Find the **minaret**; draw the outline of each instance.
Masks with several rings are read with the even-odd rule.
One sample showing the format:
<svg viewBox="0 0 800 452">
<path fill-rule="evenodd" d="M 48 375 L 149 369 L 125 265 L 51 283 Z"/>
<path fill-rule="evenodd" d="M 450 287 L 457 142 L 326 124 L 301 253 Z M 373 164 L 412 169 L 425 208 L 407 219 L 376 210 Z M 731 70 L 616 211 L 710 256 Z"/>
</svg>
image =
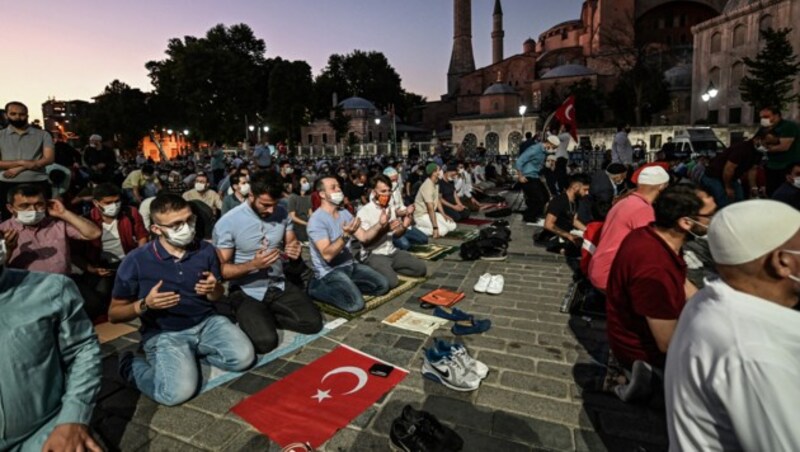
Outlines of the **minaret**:
<svg viewBox="0 0 800 452">
<path fill-rule="evenodd" d="M 493 31 L 491 35 L 492 41 L 492 62 L 495 64 L 503 60 L 504 57 L 503 52 L 504 41 L 503 18 L 503 13 L 500 0 L 495 0 L 493 16 Z"/>
<path fill-rule="evenodd" d="M 453 47 L 448 75 L 448 94 L 453 95 L 457 94 L 460 77 L 471 72 L 475 72 L 475 67 L 472 44 L 471 9 L 471 0 L 454 0 L 454 40 Z"/>
</svg>

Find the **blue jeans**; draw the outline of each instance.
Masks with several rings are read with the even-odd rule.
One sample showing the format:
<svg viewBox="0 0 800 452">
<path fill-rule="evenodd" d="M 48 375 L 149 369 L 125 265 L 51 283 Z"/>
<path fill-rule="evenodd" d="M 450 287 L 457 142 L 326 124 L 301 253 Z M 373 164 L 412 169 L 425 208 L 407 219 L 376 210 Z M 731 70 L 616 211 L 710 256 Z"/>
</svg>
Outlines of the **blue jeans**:
<svg viewBox="0 0 800 452">
<path fill-rule="evenodd" d="M 735 180 L 732 184 L 734 189 L 735 195 L 734 199 L 730 199 L 727 195 L 722 181 L 704 175 L 701 180 L 701 185 L 714 199 L 718 209 L 720 209 L 732 203 L 742 201 L 744 197 L 743 189 L 739 180 Z"/>
<path fill-rule="evenodd" d="M 255 355 L 252 343 L 244 333 L 226 317 L 214 315 L 193 327 L 182 331 L 162 332 L 148 339 L 143 346 L 146 357 L 135 356 L 131 364 L 131 382 L 145 395 L 160 404 L 170 406 L 181 404 L 194 396 L 200 387 L 201 379 L 198 358 L 202 359 L 211 365 L 227 371 L 241 371 L 247 369 L 254 363 Z"/>
<path fill-rule="evenodd" d="M 395 247 L 401 250 L 407 251 L 414 245 L 423 245 L 428 243 L 428 238 L 424 233 L 412 226 L 407 230 L 403 236 L 393 239 L 393 243 Z"/>
<path fill-rule="evenodd" d="M 365 303 L 362 295 L 383 295 L 389 291 L 389 285 L 385 277 L 373 269 L 363 264 L 355 263 L 351 266 L 341 267 L 332 271 L 320 279 L 315 278 L 310 281 L 308 289 L 309 295 L 316 299 L 332 305 L 347 312 L 357 312 L 364 308 Z"/>
</svg>

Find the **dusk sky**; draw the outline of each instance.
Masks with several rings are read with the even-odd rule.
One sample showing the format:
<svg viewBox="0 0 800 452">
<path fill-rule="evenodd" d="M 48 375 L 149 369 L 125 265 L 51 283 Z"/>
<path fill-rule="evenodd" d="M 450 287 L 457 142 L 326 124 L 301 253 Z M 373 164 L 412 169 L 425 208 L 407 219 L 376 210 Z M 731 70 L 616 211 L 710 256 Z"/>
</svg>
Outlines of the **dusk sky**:
<svg viewBox="0 0 800 452">
<path fill-rule="evenodd" d="M 452 42 L 452 0 L 230 0 L 222 1 L 200 0 L 78 0 L 66 1 L 21 1 L 3 8 L 3 69 L 0 73 L 0 105 L 14 99 L 30 105 L 32 119 L 41 118 L 41 105 L 49 96 L 62 100 L 81 99 L 90 100 L 115 78 L 146 91 L 152 90 L 145 66 L 146 61 L 163 59 L 168 39 L 187 35 L 201 36 L 215 24 L 247 23 L 266 44 L 267 56 L 308 61 L 315 76 L 325 67 L 329 55 L 348 53 L 356 49 L 382 51 L 400 75 L 405 89 L 435 99 L 446 91 L 446 78 Z M 562 21 L 579 18 L 582 0 L 504 0 L 505 56 L 521 53 L 523 41 Z M 477 68 L 487 65 L 491 58 L 491 32 L 493 0 L 473 0 L 473 44 Z"/>
</svg>

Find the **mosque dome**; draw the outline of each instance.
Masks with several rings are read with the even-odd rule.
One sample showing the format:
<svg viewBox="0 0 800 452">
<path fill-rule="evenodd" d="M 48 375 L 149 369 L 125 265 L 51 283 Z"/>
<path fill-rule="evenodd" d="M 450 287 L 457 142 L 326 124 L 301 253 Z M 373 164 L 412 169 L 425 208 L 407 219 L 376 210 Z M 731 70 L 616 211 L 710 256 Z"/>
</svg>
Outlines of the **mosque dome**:
<svg viewBox="0 0 800 452">
<path fill-rule="evenodd" d="M 549 79 L 567 77 L 574 77 L 595 75 L 595 72 L 585 66 L 578 64 L 565 64 L 554 68 L 545 73 L 540 79 Z"/>
<path fill-rule="evenodd" d="M 756 3 L 760 0 L 729 0 L 725 6 L 723 10 L 722 14 L 726 14 L 733 11 L 744 7 L 754 3 Z"/>
<path fill-rule="evenodd" d="M 517 92 L 511 85 L 504 83 L 499 82 L 493 84 L 486 89 L 483 94 L 484 95 L 512 94 L 517 94 Z"/>
<path fill-rule="evenodd" d="M 674 89 L 689 88 L 691 87 L 692 77 L 692 64 L 680 64 L 671 68 L 664 72 L 664 76 L 670 87 Z"/>
<path fill-rule="evenodd" d="M 363 98 L 359 97 L 350 97 L 340 102 L 339 105 L 343 110 L 376 110 L 375 105 L 371 102 Z"/>
</svg>

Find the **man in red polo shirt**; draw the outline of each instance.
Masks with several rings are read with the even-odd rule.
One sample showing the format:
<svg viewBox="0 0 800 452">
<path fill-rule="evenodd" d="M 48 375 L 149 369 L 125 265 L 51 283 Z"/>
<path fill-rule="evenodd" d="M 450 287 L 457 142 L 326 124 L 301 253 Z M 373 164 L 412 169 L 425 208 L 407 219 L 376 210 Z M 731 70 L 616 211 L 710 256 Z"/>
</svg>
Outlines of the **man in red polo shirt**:
<svg viewBox="0 0 800 452">
<path fill-rule="evenodd" d="M 620 245 L 630 232 L 653 222 L 655 218 L 652 205 L 661 192 L 666 188 L 670 180 L 667 172 L 661 166 L 651 166 L 642 170 L 638 177 L 638 185 L 636 191 L 618 202 L 612 207 L 607 216 L 593 257 L 589 265 L 588 277 L 593 286 L 599 290 L 605 292 L 611 267 Z"/>
<path fill-rule="evenodd" d="M 681 255 L 681 249 L 690 234 L 697 237 L 704 236 L 716 208 L 713 198 L 692 185 L 680 185 L 666 189 L 654 203 L 655 221 L 653 225 L 643 227 L 631 232 L 622 243 L 614 261 L 609 277 L 607 292 L 607 332 L 611 349 L 622 367 L 630 371 L 635 361 L 642 361 L 655 368 L 663 370 L 667 349 L 679 316 L 689 295 L 695 290 L 687 280 L 687 267 Z"/>
</svg>

